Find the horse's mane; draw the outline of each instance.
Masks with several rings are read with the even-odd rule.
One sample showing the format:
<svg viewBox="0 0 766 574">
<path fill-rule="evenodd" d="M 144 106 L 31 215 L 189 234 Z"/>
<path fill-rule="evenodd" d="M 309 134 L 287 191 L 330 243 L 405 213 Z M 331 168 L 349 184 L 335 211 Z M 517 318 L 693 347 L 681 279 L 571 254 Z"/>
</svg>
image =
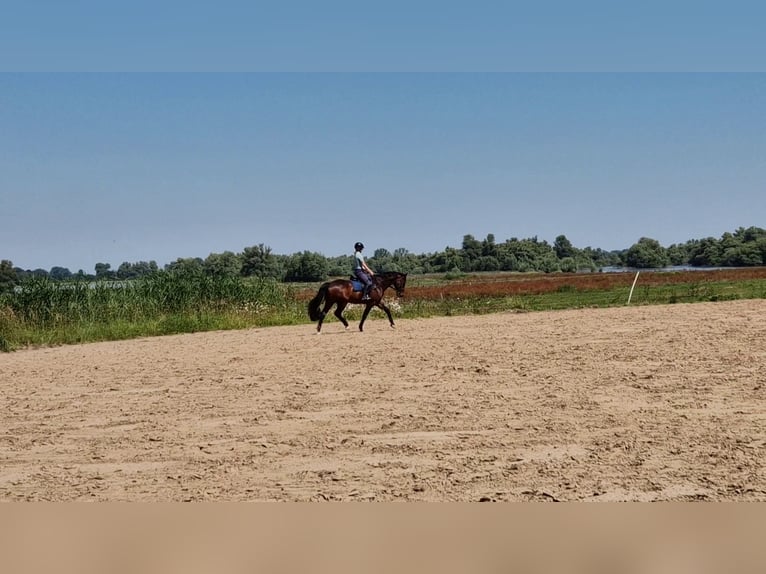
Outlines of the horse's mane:
<svg viewBox="0 0 766 574">
<path fill-rule="evenodd" d="M 393 271 L 382 271 L 376 273 L 373 278 L 384 279 L 382 278 L 390 279 L 404 274 L 399 272 Z"/>
</svg>

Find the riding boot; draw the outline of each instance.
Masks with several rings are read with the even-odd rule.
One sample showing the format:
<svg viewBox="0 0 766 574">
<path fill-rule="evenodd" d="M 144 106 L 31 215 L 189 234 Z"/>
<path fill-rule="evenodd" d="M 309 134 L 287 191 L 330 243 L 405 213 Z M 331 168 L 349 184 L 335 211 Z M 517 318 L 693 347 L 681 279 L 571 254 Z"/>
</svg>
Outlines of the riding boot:
<svg viewBox="0 0 766 574">
<path fill-rule="evenodd" d="M 365 285 L 362 294 L 362 296 L 361 300 L 366 301 L 370 299 L 369 292 L 372 286 L 371 284 L 369 285 Z"/>
</svg>

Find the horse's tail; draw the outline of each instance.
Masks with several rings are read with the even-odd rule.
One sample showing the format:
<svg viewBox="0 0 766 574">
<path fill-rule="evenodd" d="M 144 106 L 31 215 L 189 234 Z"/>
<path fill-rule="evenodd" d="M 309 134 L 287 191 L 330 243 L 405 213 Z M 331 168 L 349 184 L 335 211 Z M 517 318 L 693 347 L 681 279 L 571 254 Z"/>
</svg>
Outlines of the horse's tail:
<svg viewBox="0 0 766 574">
<path fill-rule="evenodd" d="M 319 320 L 321 315 L 320 310 L 320 306 L 324 298 L 325 298 L 328 287 L 328 283 L 324 283 L 326 284 L 321 285 L 317 294 L 308 304 L 308 309 L 309 317 L 311 321 L 315 321 Z"/>
</svg>

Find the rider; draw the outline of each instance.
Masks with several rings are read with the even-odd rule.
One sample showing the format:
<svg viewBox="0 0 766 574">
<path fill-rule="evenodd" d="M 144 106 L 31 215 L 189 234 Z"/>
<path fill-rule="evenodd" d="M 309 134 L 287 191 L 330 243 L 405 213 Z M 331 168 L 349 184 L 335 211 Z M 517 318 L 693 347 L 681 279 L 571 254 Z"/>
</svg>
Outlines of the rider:
<svg viewBox="0 0 766 574">
<path fill-rule="evenodd" d="M 362 255 L 362 251 L 365 247 L 361 242 L 357 242 L 354 247 L 355 248 L 354 261 L 354 275 L 363 283 L 364 287 L 362 296 L 362 300 L 370 300 L 369 293 L 372 286 L 372 277 L 374 273 L 367 265 Z"/>
</svg>

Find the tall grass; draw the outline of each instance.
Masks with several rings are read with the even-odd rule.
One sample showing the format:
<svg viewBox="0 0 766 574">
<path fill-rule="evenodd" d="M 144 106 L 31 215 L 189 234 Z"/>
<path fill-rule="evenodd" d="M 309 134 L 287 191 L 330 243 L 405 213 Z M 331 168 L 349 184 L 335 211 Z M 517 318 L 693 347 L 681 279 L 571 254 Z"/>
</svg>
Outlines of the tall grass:
<svg viewBox="0 0 766 574">
<path fill-rule="evenodd" d="M 198 274 L 180 274 L 163 271 L 141 279 L 123 282 L 101 281 L 93 283 L 81 282 L 58 283 L 46 278 L 31 278 L 13 292 L 4 294 L 0 300 L 0 351 L 31 345 L 69 343 L 87 341 L 120 339 L 141 336 L 291 323 L 304 320 L 304 305 L 297 303 L 290 287 L 272 280 L 247 280 Z"/>
</svg>

